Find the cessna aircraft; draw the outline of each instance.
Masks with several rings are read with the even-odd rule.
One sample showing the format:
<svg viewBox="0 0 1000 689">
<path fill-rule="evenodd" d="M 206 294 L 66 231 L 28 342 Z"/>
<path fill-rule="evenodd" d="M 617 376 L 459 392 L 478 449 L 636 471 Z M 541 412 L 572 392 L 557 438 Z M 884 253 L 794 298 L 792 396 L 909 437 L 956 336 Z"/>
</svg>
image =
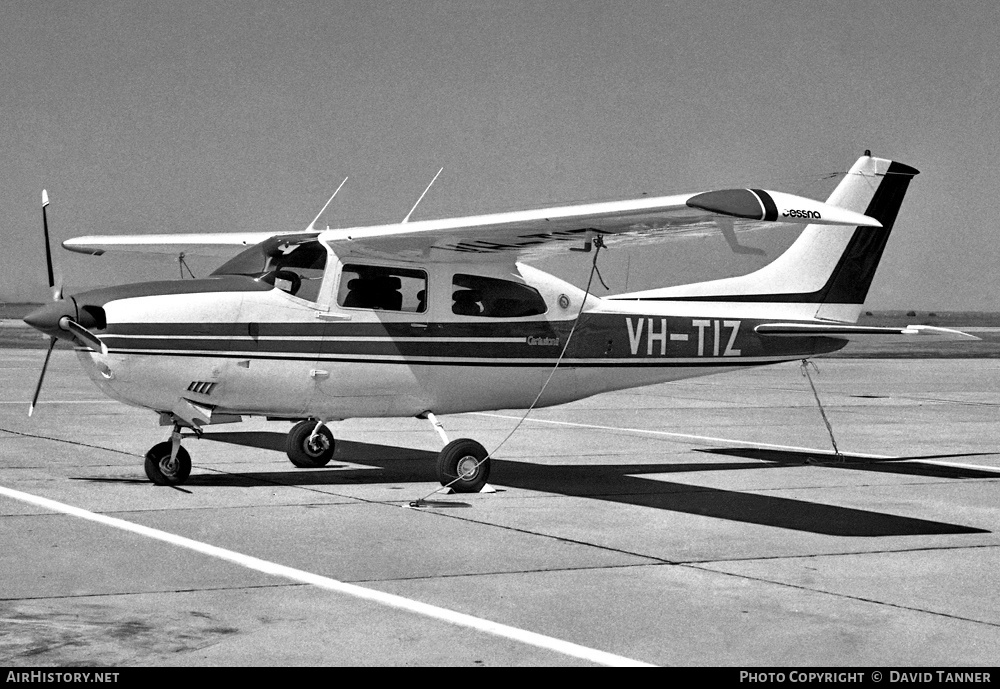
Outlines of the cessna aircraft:
<svg viewBox="0 0 1000 689">
<path fill-rule="evenodd" d="M 157 485 L 178 485 L 189 477 L 192 459 L 181 445 L 182 431 L 257 416 L 295 422 L 287 438 L 287 456 L 296 467 L 322 467 L 331 460 L 336 442 L 327 424 L 352 417 L 414 416 L 430 420 L 446 443 L 437 460 L 438 480 L 458 492 L 481 491 L 490 475 L 490 454 L 472 439 L 448 440 L 435 415 L 556 405 L 605 392 L 816 356 L 838 350 L 854 335 L 946 332 L 924 326 L 877 328 L 855 325 L 910 180 L 918 170 L 864 152 L 825 202 L 763 189 L 726 189 L 690 194 L 436 220 L 317 230 L 286 234 L 248 233 L 79 237 L 63 242 L 65 249 L 94 255 L 109 251 L 240 252 L 206 278 L 129 284 L 62 297 L 28 315 L 24 321 L 52 338 L 32 404 L 33 410 L 56 338 L 71 339 L 87 375 L 111 398 L 156 412 L 172 433 L 145 455 L 145 474 Z M 534 257 L 571 250 L 599 252 L 605 242 L 703 231 L 743 229 L 778 222 L 806 225 L 796 241 L 772 263 L 749 275 L 599 298 L 522 262 Z M 43 191 L 43 222 L 48 256 L 47 195 Z M 49 284 L 55 285 L 49 256 Z"/>
</svg>

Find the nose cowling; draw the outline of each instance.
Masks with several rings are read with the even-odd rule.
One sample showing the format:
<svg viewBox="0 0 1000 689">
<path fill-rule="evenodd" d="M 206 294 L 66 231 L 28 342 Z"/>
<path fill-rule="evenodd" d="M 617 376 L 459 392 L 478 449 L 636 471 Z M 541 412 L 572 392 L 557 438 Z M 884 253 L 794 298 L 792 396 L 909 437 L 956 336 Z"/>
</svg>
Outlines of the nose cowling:
<svg viewBox="0 0 1000 689">
<path fill-rule="evenodd" d="M 107 327 L 104 310 L 101 306 L 87 305 L 80 306 L 75 298 L 61 299 L 43 306 L 30 313 L 23 319 L 25 323 L 51 337 L 67 337 L 66 327 L 60 322 L 65 318 L 69 318 L 85 328 L 101 330 Z"/>
</svg>

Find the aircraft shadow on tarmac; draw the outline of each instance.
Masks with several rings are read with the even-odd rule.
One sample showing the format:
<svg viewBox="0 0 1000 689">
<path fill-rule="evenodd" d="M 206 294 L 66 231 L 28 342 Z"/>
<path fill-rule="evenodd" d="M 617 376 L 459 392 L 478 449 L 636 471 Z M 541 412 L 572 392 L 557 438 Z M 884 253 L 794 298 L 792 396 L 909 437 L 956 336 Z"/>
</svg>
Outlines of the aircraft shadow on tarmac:
<svg viewBox="0 0 1000 689">
<path fill-rule="evenodd" d="M 544 465 L 495 458 L 490 482 L 502 486 L 600 500 L 833 536 L 864 537 L 989 533 L 977 528 L 787 498 L 674 483 L 641 475 L 707 471 L 779 469 L 824 459 L 823 466 L 958 478 L 997 478 L 997 474 L 961 468 L 918 463 L 890 464 L 905 459 L 932 459 L 928 457 L 875 460 L 844 455 L 839 462 L 834 456 L 752 448 L 696 450 L 721 455 L 744 457 L 755 461 L 669 464 Z M 342 485 L 433 481 L 436 452 L 338 440 L 333 462 L 322 469 L 236 474 L 194 474 L 185 486 L 249 486 L 271 483 L 290 485 Z M 286 434 L 262 431 L 213 433 L 202 436 L 207 440 L 284 452 Z M 342 462 L 381 469 L 355 468 Z"/>
<path fill-rule="evenodd" d="M 875 458 L 843 454 L 839 456 L 823 453 L 811 453 L 795 451 L 759 448 L 696 449 L 697 452 L 755 459 L 782 465 L 816 464 L 825 467 L 863 471 L 957 479 L 1000 479 L 1000 471 L 989 471 L 966 467 L 935 464 L 917 461 L 952 458 L 983 456 L 994 456 L 998 454 L 985 452 L 914 456 L 910 457 Z"/>
</svg>

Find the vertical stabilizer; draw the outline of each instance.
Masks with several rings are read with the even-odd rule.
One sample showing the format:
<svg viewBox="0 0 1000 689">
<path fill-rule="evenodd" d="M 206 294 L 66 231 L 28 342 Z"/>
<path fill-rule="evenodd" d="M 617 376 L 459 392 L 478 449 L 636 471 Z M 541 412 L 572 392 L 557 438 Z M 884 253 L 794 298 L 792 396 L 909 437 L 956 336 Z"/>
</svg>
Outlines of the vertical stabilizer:
<svg viewBox="0 0 1000 689">
<path fill-rule="evenodd" d="M 785 314 L 793 312 L 802 318 L 818 318 L 852 322 L 857 320 L 910 181 L 919 171 L 904 164 L 871 156 L 866 153 L 852 167 L 828 199 L 827 203 L 870 216 L 882 222 L 882 228 L 809 225 L 789 248 L 769 265 L 747 275 L 617 296 L 611 298 L 668 301 L 731 302 L 786 305 Z"/>
</svg>

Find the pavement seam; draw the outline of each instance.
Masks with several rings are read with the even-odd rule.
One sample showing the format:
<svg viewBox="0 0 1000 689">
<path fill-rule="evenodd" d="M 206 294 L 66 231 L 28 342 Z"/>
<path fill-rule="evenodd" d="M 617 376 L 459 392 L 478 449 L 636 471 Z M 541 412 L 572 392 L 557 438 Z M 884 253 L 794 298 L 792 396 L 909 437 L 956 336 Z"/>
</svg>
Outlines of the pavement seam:
<svg viewBox="0 0 1000 689">
<path fill-rule="evenodd" d="M 969 545 L 943 546 L 936 546 L 917 548 L 910 548 L 871 550 L 844 551 L 809 554 L 796 554 L 761 557 L 734 558 L 678 561 L 674 564 L 692 566 L 725 563 L 729 562 L 738 563 L 758 561 L 762 562 L 769 561 L 801 559 L 888 554 L 919 552 L 926 552 L 996 548 L 1000 548 L 1000 544 L 971 544 Z"/>
<path fill-rule="evenodd" d="M 240 586 L 226 586 L 174 589 L 168 589 L 149 591 L 130 591 L 99 593 L 101 592 L 62 595 L 40 596 L 0 597 L 0 603 L 26 601 L 68 600 L 94 598 L 179 594 L 220 591 L 232 591 L 279 588 L 308 587 L 308 584 L 295 582 L 278 582 L 271 584 L 244 585 Z"/>
<path fill-rule="evenodd" d="M 106 447 L 70 440 L 22 432 L 4 428 L 0 428 L 0 432 L 4 432 L 23 437 L 48 440 L 83 447 L 101 450 L 133 457 L 141 458 L 144 456 L 128 452 Z"/>
<path fill-rule="evenodd" d="M 953 614 L 903 605 L 891 602 L 831 591 L 759 577 L 743 574 L 727 572 L 700 565 L 686 564 L 680 566 L 701 571 L 752 581 L 772 584 L 777 586 L 850 600 L 884 606 L 907 611 L 927 614 L 940 617 L 992 627 L 1000 628 L 1000 623 L 974 619 Z"/>
</svg>

